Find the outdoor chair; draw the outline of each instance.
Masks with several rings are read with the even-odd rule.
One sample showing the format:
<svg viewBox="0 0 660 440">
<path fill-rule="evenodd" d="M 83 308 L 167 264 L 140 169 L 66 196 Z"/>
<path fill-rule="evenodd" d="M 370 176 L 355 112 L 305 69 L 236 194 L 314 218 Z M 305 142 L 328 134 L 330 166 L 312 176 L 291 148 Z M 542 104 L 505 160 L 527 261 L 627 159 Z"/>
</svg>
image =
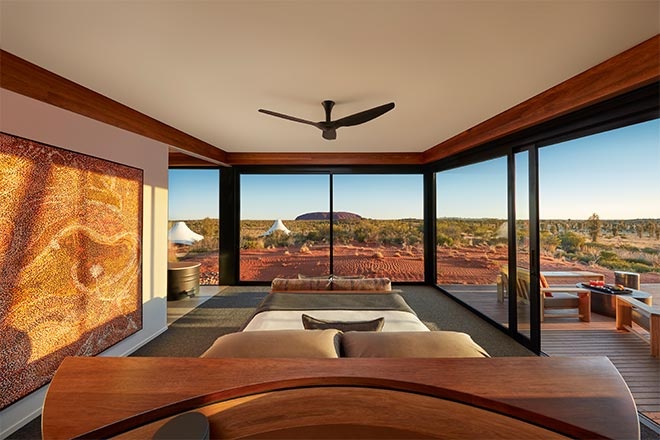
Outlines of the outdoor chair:
<svg viewBox="0 0 660 440">
<path fill-rule="evenodd" d="M 544 276 L 540 274 L 541 322 L 550 317 L 561 317 L 574 316 L 585 322 L 590 322 L 591 318 L 591 305 L 590 292 L 588 289 L 562 286 L 553 287 L 549 286 Z M 518 301 L 523 304 L 529 304 L 530 284 L 531 277 L 529 270 L 522 268 L 517 268 L 516 287 L 516 293 Z M 498 301 L 502 302 L 507 297 L 508 279 L 508 271 L 504 267 L 498 276 L 497 284 L 498 294 Z M 554 313 L 558 310 L 566 310 L 566 313 Z M 553 313 L 545 313 L 549 310 L 553 310 Z"/>
<path fill-rule="evenodd" d="M 617 330 L 632 331 L 650 344 L 651 348 L 651 355 L 654 357 L 660 357 L 660 307 L 653 307 L 638 300 L 624 295 L 616 295 L 616 326 Z M 648 332 L 648 337 L 633 329 L 633 322 Z"/>
</svg>

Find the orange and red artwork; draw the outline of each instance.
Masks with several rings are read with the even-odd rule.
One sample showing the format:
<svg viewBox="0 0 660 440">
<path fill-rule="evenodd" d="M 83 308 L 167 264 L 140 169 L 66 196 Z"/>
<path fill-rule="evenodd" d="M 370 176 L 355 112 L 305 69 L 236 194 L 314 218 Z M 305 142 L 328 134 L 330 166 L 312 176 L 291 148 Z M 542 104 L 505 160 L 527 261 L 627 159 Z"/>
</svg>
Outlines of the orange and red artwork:
<svg viewBox="0 0 660 440">
<path fill-rule="evenodd" d="M 142 328 L 141 246 L 143 170 L 5 134 L 0 133 L 0 409 L 4 408 L 49 382 L 64 356 L 94 356 Z"/>
</svg>

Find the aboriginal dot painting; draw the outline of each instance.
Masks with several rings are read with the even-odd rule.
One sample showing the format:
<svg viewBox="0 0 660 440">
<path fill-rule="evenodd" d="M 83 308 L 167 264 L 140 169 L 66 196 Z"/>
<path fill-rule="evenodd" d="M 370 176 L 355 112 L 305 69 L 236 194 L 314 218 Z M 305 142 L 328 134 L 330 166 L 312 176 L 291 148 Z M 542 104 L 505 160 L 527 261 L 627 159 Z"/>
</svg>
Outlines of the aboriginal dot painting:
<svg viewBox="0 0 660 440">
<path fill-rule="evenodd" d="M 0 133 L 0 409 L 4 408 L 49 382 L 65 356 L 94 356 L 142 328 L 141 242 L 143 170 L 138 169 L 44 144 Z"/>
</svg>

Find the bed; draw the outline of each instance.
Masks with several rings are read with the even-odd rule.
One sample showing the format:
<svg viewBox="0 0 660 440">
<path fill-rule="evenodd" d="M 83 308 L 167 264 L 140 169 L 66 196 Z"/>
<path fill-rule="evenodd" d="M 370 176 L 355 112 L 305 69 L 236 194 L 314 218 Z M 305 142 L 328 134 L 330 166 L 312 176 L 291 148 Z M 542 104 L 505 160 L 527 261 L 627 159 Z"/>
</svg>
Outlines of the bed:
<svg viewBox="0 0 660 440">
<path fill-rule="evenodd" d="M 325 322 L 368 322 L 383 318 L 383 324 L 380 330 L 384 332 L 407 331 L 429 331 L 428 327 L 421 321 L 399 293 L 394 292 L 384 293 L 345 293 L 273 292 L 268 295 L 257 308 L 250 320 L 243 326 L 242 331 L 282 330 L 300 330 L 304 329 L 303 315 Z"/>
<path fill-rule="evenodd" d="M 322 290 L 312 290 L 274 291 L 265 297 L 240 332 L 220 336 L 200 357 L 206 358 L 300 358 L 304 359 L 321 358 L 448 358 L 489 357 L 487 351 L 480 346 L 466 333 L 451 331 L 431 331 L 420 319 L 398 291 L 391 290 L 389 280 L 384 283 L 367 280 L 350 280 L 352 290 L 345 290 L 346 284 L 341 284 L 341 290 L 330 290 L 325 282 L 320 283 Z M 287 281 L 277 284 L 300 287 L 306 284 Z M 374 285 L 387 286 L 387 290 L 363 290 Z"/>
</svg>

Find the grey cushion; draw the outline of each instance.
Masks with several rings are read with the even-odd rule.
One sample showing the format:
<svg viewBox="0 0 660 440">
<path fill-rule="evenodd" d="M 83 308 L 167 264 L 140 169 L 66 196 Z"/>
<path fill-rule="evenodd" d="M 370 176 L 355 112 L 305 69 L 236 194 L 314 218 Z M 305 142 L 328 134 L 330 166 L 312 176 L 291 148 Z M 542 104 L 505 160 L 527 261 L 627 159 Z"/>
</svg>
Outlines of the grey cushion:
<svg viewBox="0 0 660 440">
<path fill-rule="evenodd" d="M 344 332 L 357 331 L 380 331 L 384 324 L 384 319 L 383 317 L 367 321 L 334 321 L 318 319 L 302 313 L 302 319 L 303 327 L 308 330 L 331 329 L 336 329 Z"/>
<path fill-rule="evenodd" d="M 345 333 L 342 338 L 342 354 L 347 357 L 378 357 L 382 358 L 395 357 L 427 358 L 448 357 L 490 357 L 484 349 L 474 342 L 470 336 L 464 333 L 449 331 L 422 331 L 420 332 L 353 332 Z"/>
<path fill-rule="evenodd" d="M 237 358 L 241 357 L 250 358 L 335 358 L 339 357 L 341 332 L 333 329 L 326 330 L 290 330 L 252 331 L 233 333 L 221 336 L 214 343 L 201 357 L 218 358 Z"/>
</svg>

